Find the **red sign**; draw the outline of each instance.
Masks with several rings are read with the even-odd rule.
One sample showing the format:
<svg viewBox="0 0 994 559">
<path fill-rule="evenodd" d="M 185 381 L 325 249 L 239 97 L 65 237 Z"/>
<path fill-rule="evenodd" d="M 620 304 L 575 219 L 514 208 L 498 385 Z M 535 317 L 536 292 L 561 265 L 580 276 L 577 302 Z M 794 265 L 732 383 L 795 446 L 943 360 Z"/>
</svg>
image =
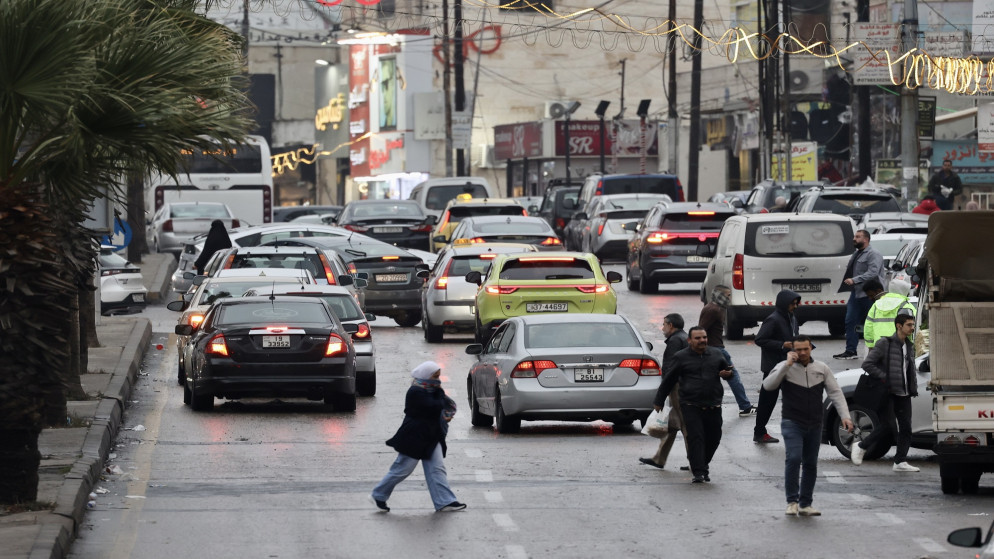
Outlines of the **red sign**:
<svg viewBox="0 0 994 559">
<path fill-rule="evenodd" d="M 530 122 L 517 124 L 501 125 L 495 126 L 495 133 L 494 156 L 496 160 L 516 159 L 523 158 L 535 158 L 543 156 L 542 143 L 542 122 Z"/>
<path fill-rule="evenodd" d="M 612 155 L 612 146 L 617 145 L 617 157 L 638 157 L 641 152 L 642 133 L 639 128 L 640 120 L 623 120 L 615 124 L 611 122 L 605 122 L 605 145 L 604 153 L 608 156 Z M 570 121 L 570 156 L 599 156 L 601 152 L 600 133 L 600 121 L 579 121 Z M 655 122 L 647 122 L 645 126 L 645 142 L 647 155 L 658 155 L 657 128 Z M 566 121 L 555 121 L 555 156 L 565 156 L 565 131 Z M 613 134 L 617 141 L 612 142 Z"/>
<path fill-rule="evenodd" d="M 370 144 L 368 136 L 362 137 L 369 132 L 369 88 L 370 74 L 369 69 L 371 50 L 370 45 L 349 45 L 349 97 L 348 101 L 349 111 L 349 126 L 350 138 L 353 142 L 350 148 L 351 176 L 368 176 L 370 172 L 369 158 Z"/>
</svg>

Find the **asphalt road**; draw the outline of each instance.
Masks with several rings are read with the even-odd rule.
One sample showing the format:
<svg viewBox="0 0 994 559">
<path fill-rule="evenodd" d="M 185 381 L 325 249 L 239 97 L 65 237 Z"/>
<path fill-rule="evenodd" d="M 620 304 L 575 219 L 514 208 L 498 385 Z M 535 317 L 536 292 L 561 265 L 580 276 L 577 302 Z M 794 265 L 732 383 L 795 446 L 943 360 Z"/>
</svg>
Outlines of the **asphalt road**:
<svg viewBox="0 0 994 559">
<path fill-rule="evenodd" d="M 783 446 L 752 443 L 753 418 L 739 418 L 730 390 L 725 392 L 723 441 L 711 467 L 712 484 L 692 485 L 678 441 L 665 471 L 640 464 L 637 457 L 651 456 L 657 443 L 632 428 L 615 431 L 610 423 L 524 422 L 520 434 L 499 436 L 493 429 L 471 427 L 465 401 L 465 377 L 473 357 L 463 353 L 470 336 L 431 346 L 424 342 L 421 328 L 400 328 L 384 317 L 372 322 L 379 380 L 377 396 L 360 399 L 356 414 L 339 414 L 314 401 L 257 399 L 217 403 L 214 413 L 195 413 L 182 404 L 182 391 L 175 381 L 176 358 L 170 334 L 177 315 L 160 306 L 147 309 L 160 350 L 150 352 L 110 464 L 124 473 L 108 475 L 71 551 L 73 558 L 296 557 L 512 558 L 577 557 L 969 557 L 972 552 L 945 544 L 946 534 L 959 527 L 989 525 L 993 491 L 982 483 L 980 496 L 943 496 L 939 488 L 938 466 L 926 451 L 912 449 L 912 462 L 923 470 L 916 474 L 894 474 L 887 459 L 855 467 L 831 446 L 823 446 L 814 503 L 824 514 L 816 518 L 784 517 Z M 453 490 L 469 509 L 458 513 L 434 513 L 420 469 L 394 491 L 388 514 L 378 513 L 366 498 L 396 456 L 384 443 L 401 422 L 409 369 L 428 358 L 443 364 L 443 384 L 461 406 L 449 432 L 446 464 Z M 617 284 L 621 312 L 634 319 L 661 352 L 661 317 L 679 311 L 692 326 L 701 308 L 696 284 L 665 288 L 657 295 L 639 295 Z M 753 402 L 761 380 L 758 349 L 749 340 L 727 344 Z M 833 362 L 831 355 L 843 350 L 844 341 L 828 338 L 824 323 L 809 323 L 801 331 L 815 337 L 815 356 L 839 371 L 858 362 Z M 779 436 L 779 405 L 769 430 Z"/>
</svg>

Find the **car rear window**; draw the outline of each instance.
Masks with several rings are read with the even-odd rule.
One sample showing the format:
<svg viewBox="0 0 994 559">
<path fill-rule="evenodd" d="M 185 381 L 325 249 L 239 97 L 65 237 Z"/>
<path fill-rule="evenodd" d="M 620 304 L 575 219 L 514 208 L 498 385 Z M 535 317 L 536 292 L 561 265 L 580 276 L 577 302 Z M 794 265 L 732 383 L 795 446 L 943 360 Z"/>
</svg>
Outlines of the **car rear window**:
<svg viewBox="0 0 994 559">
<path fill-rule="evenodd" d="M 607 195 L 633 193 L 655 193 L 666 194 L 674 198 L 677 194 L 677 182 L 674 176 L 631 176 L 629 177 L 615 177 L 602 179 L 600 194 Z"/>
<path fill-rule="evenodd" d="M 173 218 L 230 218 L 231 216 L 226 206 L 210 204 L 208 205 L 191 204 L 187 205 L 174 205 L 170 207 L 170 216 Z"/>
<path fill-rule="evenodd" d="M 853 250 L 852 243 L 853 232 L 849 222 L 829 221 L 824 222 L 808 221 L 750 223 L 747 227 L 745 249 L 746 254 L 752 256 L 793 256 L 797 257 L 812 256 L 838 256 L 851 254 Z"/>
<path fill-rule="evenodd" d="M 348 321 L 364 319 L 364 315 L 353 296 L 346 294 L 321 294 L 317 295 L 327 303 L 338 318 L 342 321 Z"/>
<path fill-rule="evenodd" d="M 812 208 L 812 212 L 826 212 L 845 215 L 862 214 L 873 212 L 898 212 L 902 210 L 896 200 L 889 196 L 857 195 L 831 195 L 823 194 L 816 199 Z"/>
<path fill-rule="evenodd" d="M 505 262 L 498 279 L 505 280 L 544 280 L 567 279 L 592 279 L 596 276 L 589 263 L 585 260 L 568 257 L 526 257 L 512 259 Z"/>
<path fill-rule="evenodd" d="M 679 212 L 673 213 L 665 213 L 660 228 L 671 230 L 716 231 L 720 230 L 726 220 L 736 214 L 732 213 L 727 213 L 711 212 L 710 215 L 703 213 L 699 215 L 693 215 L 689 213 Z"/>
<path fill-rule="evenodd" d="M 485 198 L 489 194 L 484 186 L 479 184 L 456 184 L 452 185 L 440 185 L 430 187 L 426 196 L 425 207 L 434 210 L 441 210 L 445 208 L 449 201 L 464 193 L 468 193 L 474 198 Z"/>
<path fill-rule="evenodd" d="M 551 233 L 549 226 L 544 222 L 508 222 L 501 221 L 489 223 L 473 223 L 472 230 L 477 233 L 491 234 L 495 233 L 506 234 L 547 234 Z"/>
<path fill-rule="evenodd" d="M 243 303 L 223 306 L 219 311 L 214 323 L 221 326 L 236 324 L 257 324 L 261 326 L 272 325 L 325 324 L 334 322 L 323 305 L 311 303 L 279 301 L 275 302 Z"/>
<path fill-rule="evenodd" d="M 381 217 L 399 217 L 422 218 L 425 216 L 418 205 L 411 203 L 385 204 L 377 203 L 375 204 L 366 204 L 354 206 L 351 210 L 351 217 L 356 218 Z"/>
<path fill-rule="evenodd" d="M 607 347 L 641 347 L 638 338 L 627 323 L 594 324 L 587 323 L 530 324 L 525 327 L 525 348 L 578 348 L 594 346 Z"/>
<path fill-rule="evenodd" d="M 484 275 L 488 272 L 493 260 L 492 258 L 484 259 L 477 255 L 471 256 L 462 256 L 454 257 L 451 262 L 448 269 L 447 275 L 452 276 L 464 276 L 472 271 L 478 271 Z"/>
<path fill-rule="evenodd" d="M 493 206 L 455 206 L 449 209 L 450 222 L 457 222 L 467 217 L 484 216 L 519 215 L 525 215 L 524 207 L 512 205 L 495 205 Z"/>
<path fill-rule="evenodd" d="M 806 191 L 810 189 L 810 185 L 797 185 L 795 186 L 774 186 L 767 189 L 764 200 L 762 200 L 763 207 L 767 209 L 773 208 L 778 197 L 782 197 L 789 202 L 795 195 Z"/>
<path fill-rule="evenodd" d="M 206 305 L 211 304 L 219 299 L 242 296 L 246 292 L 254 288 L 263 288 L 267 282 L 266 278 L 260 279 L 256 279 L 237 282 L 208 282 L 202 287 L 203 291 L 199 300 L 199 304 Z M 285 283 L 284 278 L 280 278 L 280 283 Z M 267 281 L 271 283 L 272 279 Z"/>
<path fill-rule="evenodd" d="M 234 269 L 249 268 L 266 268 L 289 269 L 307 270 L 315 277 L 323 277 L 323 265 L 317 253 L 305 254 L 254 254 L 236 253 L 230 267 Z"/>
</svg>

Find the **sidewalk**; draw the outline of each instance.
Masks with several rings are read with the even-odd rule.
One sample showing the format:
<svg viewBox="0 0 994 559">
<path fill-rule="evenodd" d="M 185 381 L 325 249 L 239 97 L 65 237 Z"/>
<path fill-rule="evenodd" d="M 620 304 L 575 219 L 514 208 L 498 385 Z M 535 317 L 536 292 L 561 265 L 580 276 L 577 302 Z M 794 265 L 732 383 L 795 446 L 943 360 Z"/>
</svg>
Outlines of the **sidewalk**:
<svg viewBox="0 0 994 559">
<path fill-rule="evenodd" d="M 37 501 L 54 503 L 53 509 L 0 516 L 0 559 L 45 559 L 66 557 L 82 520 L 89 494 L 99 482 L 108 453 L 121 425 L 125 404 L 129 399 L 152 335 L 151 322 L 140 315 L 100 317 L 96 330 L 101 347 L 89 349 L 89 373 L 81 377 L 82 386 L 91 399 L 68 402 L 68 411 L 76 423 L 89 422 L 87 427 L 44 429 L 39 439 L 39 449 L 42 456 Z M 145 285 L 149 288 L 149 300 L 154 302 L 167 300 L 170 276 L 176 264 L 172 255 L 147 254 L 141 265 Z"/>
</svg>

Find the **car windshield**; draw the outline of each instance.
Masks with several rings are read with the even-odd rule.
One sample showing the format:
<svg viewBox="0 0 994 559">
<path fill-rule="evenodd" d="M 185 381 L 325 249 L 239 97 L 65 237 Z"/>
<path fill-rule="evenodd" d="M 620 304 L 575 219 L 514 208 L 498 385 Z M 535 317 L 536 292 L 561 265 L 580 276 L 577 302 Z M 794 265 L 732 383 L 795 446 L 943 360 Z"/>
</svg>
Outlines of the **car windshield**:
<svg viewBox="0 0 994 559">
<path fill-rule="evenodd" d="M 235 282 L 205 282 L 202 288 L 198 304 L 203 305 L 209 305 L 219 299 L 241 296 L 247 291 L 254 288 L 262 288 L 264 282 L 257 279 Z"/>
<path fill-rule="evenodd" d="M 428 209 L 437 210 L 441 210 L 445 208 L 449 201 L 464 193 L 468 193 L 474 198 L 483 198 L 488 196 L 488 192 L 484 186 L 479 184 L 454 184 L 450 185 L 439 185 L 430 187 L 426 197 L 425 205 Z"/>
<path fill-rule="evenodd" d="M 401 203 L 395 204 L 375 203 L 377 204 L 369 204 L 357 205 L 351 209 L 351 218 L 392 217 L 421 218 L 425 217 L 423 213 L 416 204 Z"/>
<path fill-rule="evenodd" d="M 839 222 L 822 222 L 807 221 L 803 222 L 778 222 L 750 223 L 747 229 L 746 253 L 751 256 L 836 256 L 850 254 L 853 250 L 851 242 L 853 235 L 850 225 Z"/>
<path fill-rule="evenodd" d="M 886 259 L 894 259 L 903 246 L 908 243 L 908 239 L 901 237 L 891 239 L 871 238 L 871 246 L 881 254 Z"/>
<path fill-rule="evenodd" d="M 728 213 L 707 212 L 701 212 L 702 215 L 693 215 L 690 213 L 668 213 L 664 214 L 661 229 L 674 230 L 713 231 L 717 231 L 721 229 L 725 220 L 735 214 Z"/>
<path fill-rule="evenodd" d="M 206 204 L 185 204 L 181 205 L 172 205 L 170 208 L 170 218 L 231 218 L 230 214 L 226 206 L 222 205 Z"/>
<path fill-rule="evenodd" d="M 900 211 L 900 205 L 892 196 L 855 195 L 827 195 L 823 194 L 816 199 L 812 208 L 812 212 L 827 212 L 845 215 L 862 214 L 873 212 L 894 211 Z"/>
<path fill-rule="evenodd" d="M 454 257 L 449 265 L 447 275 L 455 277 L 464 276 L 472 271 L 478 271 L 484 275 L 488 272 L 492 262 L 492 258 L 484 259 L 477 255 L 471 256 L 462 256 Z"/>
<path fill-rule="evenodd" d="M 592 346 L 607 347 L 640 347 L 641 344 L 629 325 L 625 323 L 603 323 L 599 324 L 581 323 L 558 323 L 554 324 L 528 324 L 525 329 L 525 348 L 584 348 Z"/>
<path fill-rule="evenodd" d="M 601 187 L 601 195 L 621 194 L 641 192 L 663 193 L 676 192 L 676 178 L 671 176 L 656 176 L 647 175 L 643 176 L 629 176 L 604 178 Z"/>
<path fill-rule="evenodd" d="M 499 280 L 544 280 L 567 279 L 592 279 L 596 276 L 587 261 L 570 257 L 529 257 L 508 260 L 504 265 L 500 273 Z"/>
<path fill-rule="evenodd" d="M 323 305 L 311 303 L 279 301 L 273 302 L 267 302 L 230 304 L 224 306 L 220 309 L 214 321 L 214 326 L 225 326 L 239 324 L 251 324 L 263 326 L 269 325 L 306 324 L 326 324 L 334 322 Z"/>
<path fill-rule="evenodd" d="M 763 207 L 767 209 L 773 208 L 778 197 L 783 197 L 785 201 L 790 201 L 792 197 L 796 194 L 807 191 L 811 185 L 800 185 L 778 185 L 770 187 L 766 191 L 765 199 L 762 202 Z"/>
</svg>

